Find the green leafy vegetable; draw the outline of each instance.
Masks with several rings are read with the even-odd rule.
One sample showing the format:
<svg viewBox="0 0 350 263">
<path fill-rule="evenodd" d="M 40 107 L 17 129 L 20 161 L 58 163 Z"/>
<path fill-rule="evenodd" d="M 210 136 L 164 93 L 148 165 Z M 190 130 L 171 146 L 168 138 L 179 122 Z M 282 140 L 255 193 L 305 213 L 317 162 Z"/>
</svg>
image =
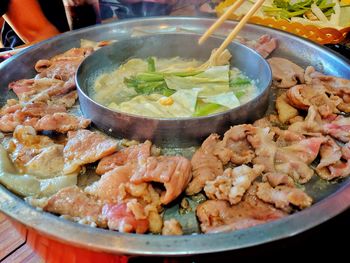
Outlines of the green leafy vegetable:
<svg viewBox="0 0 350 263">
<path fill-rule="evenodd" d="M 311 5 L 315 3 L 321 10 L 326 16 L 330 16 L 334 11 L 333 7 L 335 6 L 335 3 L 331 3 L 327 0 L 310 0 L 300 1 L 292 3 L 291 1 L 287 0 L 274 0 L 272 6 L 273 7 L 263 6 L 263 10 L 267 15 L 274 16 L 278 18 L 287 19 L 298 16 L 302 17 L 306 12 L 311 12 Z"/>
<path fill-rule="evenodd" d="M 195 117 L 205 116 L 221 111 L 224 107 L 218 104 L 214 103 L 197 103 L 196 109 L 194 114 L 192 115 Z"/>
<path fill-rule="evenodd" d="M 251 81 L 247 78 L 238 77 L 236 78 L 231 78 L 229 84 L 230 87 L 233 87 L 238 86 L 251 84 Z"/>
<path fill-rule="evenodd" d="M 155 62 L 154 58 L 152 57 L 148 57 L 147 60 L 148 68 L 148 72 L 154 72 L 156 71 Z"/>
</svg>

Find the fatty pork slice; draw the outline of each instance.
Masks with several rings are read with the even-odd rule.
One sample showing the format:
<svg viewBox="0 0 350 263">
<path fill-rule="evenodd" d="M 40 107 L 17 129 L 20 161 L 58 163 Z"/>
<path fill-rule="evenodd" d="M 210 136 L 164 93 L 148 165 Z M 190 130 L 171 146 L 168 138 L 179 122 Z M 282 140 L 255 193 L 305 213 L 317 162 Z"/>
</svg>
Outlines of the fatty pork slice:
<svg viewBox="0 0 350 263">
<path fill-rule="evenodd" d="M 191 160 L 193 178 L 186 189 L 186 194 L 191 195 L 195 194 L 199 192 L 204 188 L 206 181 L 212 180 L 223 173 L 223 164 L 221 160 L 214 154 L 215 149 L 219 140 L 219 136 L 216 134 L 211 134 L 203 143 L 200 148 L 196 151 Z"/>
<path fill-rule="evenodd" d="M 84 191 L 88 193 L 105 202 L 114 203 L 118 201 L 118 197 L 121 185 L 130 181 L 130 178 L 135 168 L 133 164 L 127 164 L 127 165 L 116 167 L 102 175 L 100 179 L 92 184 L 86 187 Z"/>
<path fill-rule="evenodd" d="M 43 205 L 43 210 L 46 211 L 61 215 L 67 218 L 80 223 L 87 224 L 92 226 L 107 227 L 112 230 L 116 230 L 122 232 L 128 232 L 145 233 L 149 228 L 149 223 L 148 219 L 136 219 L 136 217 L 128 207 L 126 203 L 119 204 L 115 203 L 105 204 L 94 197 L 83 191 L 77 186 L 68 187 L 61 190 L 49 198 Z"/>
<path fill-rule="evenodd" d="M 187 186 L 192 177 L 191 169 L 191 165 L 190 161 L 183 157 L 179 156 L 165 156 L 153 157 L 147 157 L 145 168 L 146 169 L 142 168 L 141 171 L 137 171 L 131 176 L 130 182 L 137 184 L 145 182 L 153 182 L 162 183 L 165 188 L 165 192 L 162 192 L 161 197 L 161 201 L 163 204 L 167 204 L 177 198 Z"/>
<path fill-rule="evenodd" d="M 116 141 L 105 136 L 100 133 L 82 129 L 77 131 L 68 131 L 68 139 L 67 143 L 64 148 L 64 156 L 65 164 L 63 170 L 64 174 L 68 174 L 80 171 L 81 167 L 86 164 L 95 162 L 106 156 L 107 156 L 113 153 L 117 150 L 117 143 Z"/>
<path fill-rule="evenodd" d="M 234 164 L 238 165 L 250 163 L 255 156 L 254 151 L 247 139 L 248 132 L 255 128 L 251 125 L 244 124 L 242 125 L 237 125 L 230 128 L 224 135 L 222 141 L 218 142 L 214 151 L 214 154 L 221 160 L 224 165 L 230 161 Z"/>
<path fill-rule="evenodd" d="M 277 39 L 272 37 L 268 35 L 262 35 L 258 40 L 253 46 L 253 50 L 254 48 L 259 54 L 265 58 L 269 56 L 277 47 Z"/>
<path fill-rule="evenodd" d="M 46 78 L 40 79 L 24 79 L 13 82 L 9 84 L 9 89 L 11 89 L 15 92 L 18 97 L 21 104 L 24 104 L 36 102 L 43 102 L 49 104 L 63 104 L 64 102 L 59 99 L 65 95 L 74 92 L 75 86 L 65 82 L 61 80 Z M 71 101 L 66 107 L 68 108 L 73 105 L 77 97 L 76 95 L 73 103 Z"/>
<path fill-rule="evenodd" d="M 318 85 L 322 85 L 326 88 L 328 92 L 334 95 L 337 95 L 343 98 L 345 102 L 349 102 L 350 97 L 348 96 L 350 93 L 350 80 L 338 77 L 326 75 L 316 71 L 312 66 L 310 66 L 306 68 L 305 73 L 305 79 L 308 84 Z"/>
<path fill-rule="evenodd" d="M 323 137 L 313 137 L 305 139 L 293 144 L 286 147 L 277 148 L 275 159 L 275 168 L 277 172 L 285 173 L 291 176 L 295 180 L 299 183 L 303 184 L 309 181 L 313 177 L 314 172 L 309 166 L 317 157 L 322 143 L 323 143 L 328 139 L 322 136 Z"/>
<path fill-rule="evenodd" d="M 34 127 L 40 118 L 44 116 L 49 114 L 53 114 L 57 112 L 66 112 L 66 108 L 62 105 L 48 105 L 39 101 L 38 103 L 31 103 L 24 106 L 19 104 L 15 105 L 11 104 L 11 106 L 5 105 L 1 110 L 3 116 L 0 116 L 0 131 L 5 132 L 13 132 L 18 125 L 28 125 Z"/>
<path fill-rule="evenodd" d="M 346 143 L 350 141 L 350 118 L 348 117 L 344 117 L 339 115 L 336 119 L 330 122 L 323 125 L 323 133 L 327 134 L 341 141 Z"/>
<path fill-rule="evenodd" d="M 149 222 L 146 218 L 142 219 L 136 219 L 135 215 L 128 209 L 127 204 L 124 203 L 120 204 L 108 204 L 104 205 L 102 212 L 103 217 L 106 218 L 107 222 L 108 228 L 112 230 L 116 230 L 120 232 L 125 232 L 129 233 L 134 232 L 140 234 L 147 232 L 149 228 Z"/>
<path fill-rule="evenodd" d="M 146 141 L 143 143 L 125 148 L 114 154 L 105 157 L 100 161 L 96 170 L 97 173 L 102 175 L 100 179 L 84 189 L 85 191 L 95 196 L 104 201 L 111 202 L 116 202 L 118 198 L 118 195 L 121 189 L 121 185 L 130 181 L 131 176 L 137 171 L 139 172 L 143 169 L 144 172 L 147 159 L 151 153 L 151 141 Z"/>
<path fill-rule="evenodd" d="M 70 85 L 75 86 L 74 78 L 76 71 L 82 60 L 93 52 L 93 48 L 88 47 L 86 48 L 74 48 L 69 50 L 62 54 L 56 56 L 48 60 L 40 60 L 36 63 L 35 68 L 39 74 L 35 77 L 36 79 L 45 78 L 49 78 L 61 80 L 66 82 Z"/>
<path fill-rule="evenodd" d="M 296 85 L 289 89 L 286 93 L 287 95 L 288 103 L 295 107 L 299 109 L 306 110 L 312 105 L 314 106 L 323 118 L 327 118 L 333 114 L 337 114 L 341 112 L 337 108 L 342 101 L 338 96 L 328 96 L 325 88 L 321 85 L 314 85 L 302 84 L 300 85 Z"/>
<path fill-rule="evenodd" d="M 197 207 L 196 212 L 200 224 L 201 230 L 205 233 L 227 232 L 242 229 L 269 222 L 283 217 L 287 215 L 286 212 L 276 209 L 271 205 L 259 200 L 256 196 L 256 185 L 254 184 L 248 191 L 241 202 L 235 205 L 230 206 L 229 202 L 221 200 L 208 200 L 202 203 Z"/>
<path fill-rule="evenodd" d="M 225 200 L 229 202 L 231 205 L 239 203 L 242 199 L 243 196 L 248 189 L 256 178 L 261 175 L 262 171 L 264 170 L 264 166 L 260 165 L 256 165 L 252 168 L 246 165 L 242 165 L 231 169 L 233 168 L 228 168 L 224 171 L 223 175 L 216 177 L 216 179 L 212 181 L 207 181 L 204 190 L 209 199 Z"/>
<path fill-rule="evenodd" d="M 273 188 L 269 183 L 257 183 L 257 197 L 263 201 L 272 204 L 277 208 L 281 209 L 287 212 L 291 212 L 294 205 L 295 206 L 301 209 L 304 209 L 312 205 L 312 198 L 305 193 L 305 192 L 298 188 L 284 185 L 280 185 Z"/>
<path fill-rule="evenodd" d="M 107 156 L 100 160 L 96 169 L 97 174 L 101 175 L 119 166 L 122 166 L 130 162 L 134 162 L 141 163 L 145 162 L 147 158 L 151 155 L 151 149 L 152 143 L 148 140 L 144 142 L 145 143 L 129 146 L 131 147 L 124 148 L 117 152 L 109 156 Z"/>
<path fill-rule="evenodd" d="M 323 143 L 327 141 L 327 138 L 326 138 L 322 136 L 320 137 L 313 137 L 301 140 L 300 141 L 293 144 L 285 147 L 281 147 L 280 149 L 287 154 L 289 153 L 292 154 L 297 157 L 304 162 L 308 164 L 310 164 L 315 160 L 318 155 L 320 148 Z"/>
<path fill-rule="evenodd" d="M 320 115 L 319 114 L 314 106 L 310 106 L 308 110 L 308 113 L 305 119 L 305 120 L 295 122 L 288 127 L 288 131 L 293 131 L 291 132 L 299 133 L 305 135 L 316 136 L 320 136 L 323 132 L 323 122 Z"/>
<path fill-rule="evenodd" d="M 73 131 L 86 128 L 90 125 L 91 121 L 91 120 L 83 118 L 84 117 L 79 117 L 66 113 L 55 113 L 51 115 L 46 115 L 41 118 L 34 126 L 37 131 L 44 131 L 42 130 L 51 131 L 55 131 L 61 133 L 65 133 L 69 131 Z"/>
<path fill-rule="evenodd" d="M 46 204 L 43 208 L 43 210 L 68 217 L 73 220 L 92 225 L 96 225 L 101 227 L 105 227 L 106 223 L 102 216 L 102 210 L 103 204 L 99 201 L 97 199 L 93 198 L 84 192 L 77 186 L 73 186 L 62 189 L 47 200 Z"/>
<path fill-rule="evenodd" d="M 255 129 L 251 131 L 249 136 L 247 138 L 255 150 L 256 157 L 251 161 L 255 164 L 264 165 L 265 169 L 263 170 L 266 172 L 271 172 L 275 171 L 275 157 L 277 150 L 277 146 L 273 139 L 274 133 L 270 133 L 270 128 L 263 128 L 255 127 Z"/>
<path fill-rule="evenodd" d="M 279 185 L 284 185 L 292 187 L 296 186 L 295 185 L 294 180 L 288 175 L 284 173 L 272 172 L 268 173 L 263 174 L 262 179 L 262 181 L 267 182 L 273 187 L 275 187 Z"/>
<path fill-rule="evenodd" d="M 349 143 L 348 143 L 341 147 L 332 139 L 328 137 L 328 141 L 325 144 L 321 146 L 321 150 L 320 152 L 321 156 L 321 160 L 319 164 L 316 168 L 316 172 L 322 179 L 327 180 L 332 180 L 349 176 L 350 174 L 350 158 Z"/>
<path fill-rule="evenodd" d="M 321 159 L 319 165 L 318 163 L 317 169 L 320 169 L 328 166 L 335 163 L 341 159 L 342 155 L 342 150 L 341 148 L 331 137 L 327 136 L 327 140 L 321 145 L 320 150 L 320 155 Z"/>
<path fill-rule="evenodd" d="M 9 142 L 7 146 L 7 150 L 9 153 L 12 161 L 20 172 L 35 175 L 40 178 L 46 178 L 58 176 L 62 174 L 63 164 L 64 164 L 63 153 L 63 145 L 55 144 L 53 140 L 46 136 L 41 135 L 37 135 L 36 131 L 30 126 L 26 126 L 18 125 L 13 133 L 13 137 Z"/>
<path fill-rule="evenodd" d="M 304 78 L 304 69 L 292 62 L 287 59 L 278 57 L 274 57 L 269 59 L 268 60 L 268 61 L 271 67 L 273 78 L 273 83 L 276 87 L 283 88 L 289 88 L 299 83 L 304 83 L 305 79 Z"/>
</svg>

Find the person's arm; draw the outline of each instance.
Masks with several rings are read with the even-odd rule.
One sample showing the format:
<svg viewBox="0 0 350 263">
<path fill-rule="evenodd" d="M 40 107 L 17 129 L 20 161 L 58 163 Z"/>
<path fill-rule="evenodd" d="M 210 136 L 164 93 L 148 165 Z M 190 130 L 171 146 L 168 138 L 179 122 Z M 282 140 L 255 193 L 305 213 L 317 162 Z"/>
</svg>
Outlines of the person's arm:
<svg viewBox="0 0 350 263">
<path fill-rule="evenodd" d="M 25 43 L 34 42 L 40 41 L 56 35 L 60 33 L 47 19 L 43 13 L 37 0 L 11 0 L 6 13 L 4 16 L 5 19 L 14 30 L 17 34 Z"/>
</svg>

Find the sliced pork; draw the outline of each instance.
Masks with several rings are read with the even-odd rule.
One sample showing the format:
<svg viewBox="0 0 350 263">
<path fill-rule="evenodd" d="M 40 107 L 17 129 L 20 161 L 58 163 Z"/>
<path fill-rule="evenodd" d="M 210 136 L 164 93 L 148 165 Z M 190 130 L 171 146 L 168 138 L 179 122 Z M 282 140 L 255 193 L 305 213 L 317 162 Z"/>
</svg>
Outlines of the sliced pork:
<svg viewBox="0 0 350 263">
<path fill-rule="evenodd" d="M 273 83 L 276 87 L 283 88 L 289 88 L 299 83 L 304 83 L 304 69 L 292 62 L 287 59 L 282 58 L 278 57 L 275 57 L 268 59 L 268 61 L 271 67 L 273 78 Z"/>
<path fill-rule="evenodd" d="M 207 181 L 215 179 L 219 175 L 223 174 L 223 165 L 221 161 L 214 153 L 215 150 L 219 141 L 219 135 L 213 134 L 206 139 L 198 150 L 194 154 L 191 161 L 193 178 L 186 189 L 186 194 L 191 195 L 195 194 L 201 191 L 204 187 Z"/>
<path fill-rule="evenodd" d="M 65 133 L 69 131 L 73 131 L 86 128 L 90 125 L 91 121 L 91 120 L 80 117 L 66 113 L 55 113 L 51 115 L 46 115 L 41 118 L 35 125 L 34 128 L 38 131 L 44 131 L 42 130 L 51 131 L 55 131 L 61 133 Z"/>
<path fill-rule="evenodd" d="M 73 187 L 68 187 L 61 190 L 49 198 L 47 204 L 42 208 L 46 211 L 54 213 L 71 217 L 73 220 L 104 227 L 106 226 L 106 223 L 102 216 L 102 203 L 95 199 L 89 196 L 85 193 L 77 186 L 71 186 Z"/>
<path fill-rule="evenodd" d="M 196 212 L 200 224 L 201 230 L 205 233 L 225 232 L 238 230 L 269 222 L 283 217 L 287 215 L 286 213 L 273 207 L 273 206 L 260 200 L 256 196 L 256 185 L 253 185 L 246 194 L 241 202 L 232 206 L 226 201 L 220 200 L 209 200 L 202 203 L 197 207 Z"/>
<path fill-rule="evenodd" d="M 66 174 L 74 173 L 75 172 L 79 172 L 83 165 L 95 162 L 113 153 L 117 150 L 117 143 L 116 141 L 105 136 L 100 133 L 82 129 L 82 130 L 68 132 L 68 139 L 67 143 L 64 148 L 64 155 L 65 163 L 63 171 Z"/>
<path fill-rule="evenodd" d="M 277 208 L 281 209 L 287 212 L 291 211 L 293 206 L 300 207 L 298 208 L 302 209 L 306 208 L 312 205 L 312 198 L 303 191 L 295 187 L 285 186 L 279 186 L 273 187 L 268 183 L 257 183 L 257 197 L 265 202 L 273 204 Z"/>
<path fill-rule="evenodd" d="M 228 168 L 224 171 L 223 175 L 217 177 L 212 181 L 207 181 L 204 190 L 209 199 L 220 200 L 224 200 L 228 201 L 231 205 L 239 203 L 245 193 L 249 188 L 254 180 L 261 175 L 262 171 L 264 170 L 264 166 L 260 165 L 255 165 L 251 168 L 245 165 L 241 165 L 232 169 L 233 168 Z"/>
</svg>

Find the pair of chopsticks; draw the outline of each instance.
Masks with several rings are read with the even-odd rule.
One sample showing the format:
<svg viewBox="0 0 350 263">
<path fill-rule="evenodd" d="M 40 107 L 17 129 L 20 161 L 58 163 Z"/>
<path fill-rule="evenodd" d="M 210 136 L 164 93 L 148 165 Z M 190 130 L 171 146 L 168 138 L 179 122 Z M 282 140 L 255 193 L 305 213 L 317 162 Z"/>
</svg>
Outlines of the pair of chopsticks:
<svg viewBox="0 0 350 263">
<path fill-rule="evenodd" d="M 244 16 L 231 32 L 226 38 L 219 48 L 216 50 L 213 56 L 217 56 L 223 52 L 226 48 L 233 40 L 248 21 L 255 13 L 261 6 L 264 2 L 266 0 L 258 0 Z M 204 43 L 215 30 L 221 26 L 221 24 L 225 22 L 231 14 L 241 6 L 245 0 L 237 0 L 231 7 L 227 9 L 223 15 L 202 35 L 198 42 L 200 44 Z"/>
</svg>

